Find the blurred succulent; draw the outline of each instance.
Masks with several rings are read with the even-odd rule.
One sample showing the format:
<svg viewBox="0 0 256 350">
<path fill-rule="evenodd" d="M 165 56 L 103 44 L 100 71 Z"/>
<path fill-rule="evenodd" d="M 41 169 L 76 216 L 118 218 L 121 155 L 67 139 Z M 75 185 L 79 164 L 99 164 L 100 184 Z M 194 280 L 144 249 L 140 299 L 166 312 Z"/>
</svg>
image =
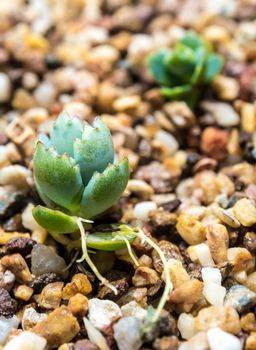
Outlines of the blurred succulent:
<svg viewBox="0 0 256 350">
<path fill-rule="evenodd" d="M 150 55 L 147 62 L 149 70 L 155 79 L 161 86 L 161 93 L 166 97 L 172 99 L 185 100 L 189 105 L 193 106 L 197 100 L 200 94 L 200 88 L 202 85 L 210 83 L 221 70 L 223 66 L 223 58 L 219 55 L 213 52 L 209 43 L 192 31 L 189 31 L 176 45 L 173 49 L 165 48 L 160 50 L 155 53 Z"/>
</svg>

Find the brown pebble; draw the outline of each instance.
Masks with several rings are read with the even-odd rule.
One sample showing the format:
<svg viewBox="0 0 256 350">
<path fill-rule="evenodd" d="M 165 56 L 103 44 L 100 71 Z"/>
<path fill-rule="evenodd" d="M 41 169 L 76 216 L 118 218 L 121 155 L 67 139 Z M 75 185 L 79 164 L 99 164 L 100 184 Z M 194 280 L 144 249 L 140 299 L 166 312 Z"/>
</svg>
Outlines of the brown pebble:
<svg viewBox="0 0 256 350">
<path fill-rule="evenodd" d="M 1 260 L 1 263 L 4 268 L 10 270 L 15 276 L 18 282 L 22 284 L 26 284 L 30 282 L 32 280 L 32 276 L 30 272 L 26 262 L 22 256 L 20 254 L 16 253 L 17 254 L 8 255 L 4 256 Z"/>
<path fill-rule="evenodd" d="M 160 278 L 155 270 L 152 269 L 144 266 L 140 266 L 142 267 L 138 267 L 135 271 L 135 273 L 132 279 L 133 285 L 136 287 L 143 287 L 147 286 L 154 285 L 158 282 Z"/>
<path fill-rule="evenodd" d="M 74 316 L 79 317 L 84 317 L 86 314 L 88 310 L 88 298 L 82 294 L 81 293 L 77 293 L 77 294 L 73 296 L 69 299 L 68 306 L 69 310 L 71 311 Z"/>
<path fill-rule="evenodd" d="M 39 306 L 45 309 L 54 309 L 58 307 L 59 307 L 61 300 L 62 294 L 62 290 L 64 283 L 62 282 L 54 282 L 46 285 L 43 289 L 37 300 Z"/>
<path fill-rule="evenodd" d="M 208 127 L 203 131 L 201 139 L 201 148 L 203 152 L 204 152 L 211 157 L 217 160 L 221 160 L 225 158 L 227 154 L 227 148 L 229 136 L 229 134 L 226 130 L 222 130 L 214 127 Z"/>
</svg>

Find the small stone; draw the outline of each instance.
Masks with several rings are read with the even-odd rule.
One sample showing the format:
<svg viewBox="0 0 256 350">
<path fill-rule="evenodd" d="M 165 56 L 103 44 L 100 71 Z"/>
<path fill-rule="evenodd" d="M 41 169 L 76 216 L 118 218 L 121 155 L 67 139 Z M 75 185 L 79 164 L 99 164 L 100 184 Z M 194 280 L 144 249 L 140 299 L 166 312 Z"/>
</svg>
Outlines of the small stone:
<svg viewBox="0 0 256 350">
<path fill-rule="evenodd" d="M 69 299 L 68 306 L 69 309 L 75 317 L 84 317 L 86 314 L 88 310 L 88 298 L 82 294 L 81 293 L 77 293 Z"/>
<path fill-rule="evenodd" d="M 12 301 L 11 297 L 8 291 L 2 288 L 0 288 L 0 316 L 11 317 L 13 316 L 15 311 L 13 302 Z"/>
<path fill-rule="evenodd" d="M 208 155 L 213 158 L 217 160 L 221 160 L 225 158 L 227 154 L 227 148 L 229 137 L 229 135 L 227 131 L 212 127 L 208 127 L 203 131 L 201 139 L 201 150 Z"/>
<path fill-rule="evenodd" d="M 34 96 L 39 105 L 46 108 L 52 107 L 51 106 L 53 103 L 57 93 L 56 89 L 52 83 L 47 81 L 44 81 L 37 87 L 34 93 Z"/>
<path fill-rule="evenodd" d="M 88 317 L 90 321 L 97 329 L 102 330 L 103 330 L 111 324 L 120 318 L 122 315 L 121 311 L 118 305 L 112 301 L 108 300 L 102 300 L 95 298 L 93 298 L 89 300 L 88 308 L 89 306 L 89 312 Z"/>
<path fill-rule="evenodd" d="M 36 106 L 36 102 L 34 98 L 29 92 L 24 89 L 21 88 L 16 90 L 12 101 L 12 107 L 16 109 L 25 110 L 32 108 Z"/>
<path fill-rule="evenodd" d="M 37 300 L 38 305 L 43 308 L 46 309 L 56 309 L 60 305 L 62 294 L 62 290 L 64 283 L 62 282 L 54 282 L 46 285 L 43 289 Z"/>
<path fill-rule="evenodd" d="M 157 208 L 157 206 L 155 202 L 147 201 L 148 202 L 144 201 L 146 202 L 141 202 L 135 205 L 134 210 L 134 217 L 141 220 L 146 221 L 148 220 L 149 215 L 150 211 L 156 210 Z"/>
<path fill-rule="evenodd" d="M 92 286 L 88 278 L 85 274 L 81 273 L 75 274 L 72 278 L 71 282 L 67 284 L 64 288 L 62 294 L 62 298 L 67 301 L 71 297 L 78 293 L 85 295 L 89 294 L 92 290 Z"/>
<path fill-rule="evenodd" d="M 255 224 L 256 222 L 256 209 L 249 199 L 245 198 L 244 198 L 237 201 L 234 206 L 233 209 L 235 216 L 238 220 L 243 226 L 249 227 Z"/>
<path fill-rule="evenodd" d="M 9 78 L 8 75 L 2 72 L 0 74 L 0 103 L 4 103 L 9 101 L 11 92 L 11 83 Z"/>
<path fill-rule="evenodd" d="M 64 343 L 67 343 L 73 339 L 79 331 L 80 327 L 76 318 L 72 314 L 66 306 L 61 306 L 50 313 L 46 319 L 40 322 L 35 326 L 31 330 L 31 331 L 44 337 L 47 341 L 48 346 L 54 348 L 58 347 Z"/>
<path fill-rule="evenodd" d="M 227 261 L 227 257 L 229 238 L 227 230 L 225 226 L 220 224 L 211 224 L 213 225 L 208 225 L 206 229 L 206 236 L 208 245 L 213 259 L 216 264 L 221 263 Z"/>
<path fill-rule="evenodd" d="M 32 276 L 26 262 L 23 257 L 20 254 L 16 253 L 18 254 L 7 255 L 2 258 L 1 261 L 2 266 L 6 269 L 10 270 L 15 276 L 18 282 L 22 284 L 26 284 L 32 281 Z"/>
<path fill-rule="evenodd" d="M 208 329 L 207 336 L 209 344 L 211 350 L 241 350 L 243 349 L 243 345 L 241 341 L 236 337 L 235 336 L 223 331 L 219 328 L 213 328 L 209 330 Z"/>
<path fill-rule="evenodd" d="M 226 295 L 224 305 L 226 306 L 230 306 L 235 309 L 240 313 L 244 312 L 252 307 L 256 304 L 256 293 L 252 291 L 246 287 L 241 285 L 233 285 L 228 291 Z"/>
<path fill-rule="evenodd" d="M 31 267 L 32 273 L 36 275 L 37 276 L 39 276 L 46 273 L 54 273 L 65 278 L 67 274 L 66 268 L 67 266 L 63 258 L 58 255 L 53 249 L 47 246 L 40 244 L 38 244 L 33 247 L 31 254 Z"/>
<path fill-rule="evenodd" d="M 178 232 L 183 239 L 190 245 L 195 245 L 200 243 L 204 241 L 206 237 L 206 232 L 204 227 L 202 223 L 190 216 L 184 215 L 179 215 L 176 227 Z"/>
<path fill-rule="evenodd" d="M 181 313 L 179 316 L 177 325 L 183 339 L 190 339 L 195 333 L 195 323 L 194 318 L 191 314 Z"/>
<path fill-rule="evenodd" d="M 171 349 L 172 350 L 176 350 L 180 349 L 179 345 L 181 344 L 176 336 L 163 336 L 165 337 L 155 339 L 154 343 L 153 344 L 153 348 L 156 350 L 167 350 Z"/>
<path fill-rule="evenodd" d="M 245 345 L 245 350 L 254 350 L 256 347 L 256 332 L 251 332 L 251 334 L 247 337 Z"/>
<path fill-rule="evenodd" d="M 122 112 L 136 109 L 137 108 L 138 108 L 141 102 L 141 99 L 139 95 L 132 95 L 130 96 L 123 96 L 115 100 L 113 104 L 113 108 L 118 112 Z"/>
<path fill-rule="evenodd" d="M 256 233 L 252 232 L 247 232 L 244 237 L 243 242 L 244 247 L 251 253 L 256 253 Z"/>
<path fill-rule="evenodd" d="M 183 262 L 183 259 L 178 247 L 175 244 L 165 240 L 162 240 L 158 242 L 159 249 L 160 248 L 161 249 L 167 261 L 171 260 L 169 259 L 174 259 Z M 153 249 L 152 254 L 153 264 L 156 271 L 160 273 L 164 272 L 163 271 L 163 263 L 158 253 L 154 250 Z"/>
<path fill-rule="evenodd" d="M 256 292 L 256 271 L 255 271 L 251 273 L 247 276 L 246 282 L 245 280 L 245 285 L 251 290 L 254 292 Z"/>
<path fill-rule="evenodd" d="M 135 317 L 142 320 L 146 317 L 147 313 L 147 310 L 143 308 L 135 301 L 132 301 L 122 306 L 121 309 L 122 314 L 124 317 L 128 317 L 130 316 Z"/>
<path fill-rule="evenodd" d="M 165 112 L 167 115 L 175 125 L 177 128 L 182 129 L 186 129 L 193 126 L 195 123 L 195 117 L 193 113 L 186 103 L 181 101 L 177 102 L 173 102 L 169 102 L 165 104 L 164 104 L 163 108 Z"/>
<path fill-rule="evenodd" d="M 167 260 L 170 276 L 173 286 L 174 289 L 178 287 L 190 279 L 190 277 L 186 270 L 183 266 L 181 261 L 171 258 Z M 162 279 L 166 280 L 165 279 L 165 277 L 163 273 Z"/>
<path fill-rule="evenodd" d="M 246 332 L 246 333 L 255 332 L 256 330 L 256 319 L 254 313 L 251 312 L 241 317 L 240 323 L 241 323 L 242 330 Z"/>
<path fill-rule="evenodd" d="M 228 249 L 228 261 L 232 264 L 234 273 L 239 272 L 247 271 L 253 269 L 255 265 L 255 261 L 253 256 L 251 254 L 246 248 L 240 247 L 234 247 Z"/>
<path fill-rule="evenodd" d="M 35 334 L 31 332 L 25 331 L 14 337 L 10 340 L 4 348 L 4 350 L 44 350 L 46 345 L 46 339 L 41 336 Z"/>
<path fill-rule="evenodd" d="M 28 301 L 32 296 L 34 291 L 33 290 L 33 289 L 28 286 L 24 285 L 19 285 L 16 289 L 14 293 L 14 294 L 16 298 L 24 301 Z"/>
<path fill-rule="evenodd" d="M 190 304 L 192 305 L 199 301 L 202 296 L 203 284 L 202 282 L 196 279 L 191 279 L 187 281 L 186 281 L 178 287 L 173 290 L 170 294 L 169 296 L 169 300 L 171 303 L 178 304 Z"/>
<path fill-rule="evenodd" d="M 29 238 L 16 237 L 11 239 L 10 239 L 5 246 L 5 253 L 8 254 L 18 253 L 22 255 L 22 256 L 26 256 L 31 253 L 32 248 L 33 248 L 36 243 L 34 240 Z"/>
<path fill-rule="evenodd" d="M 2 186 L 0 190 L 0 217 L 1 219 L 5 219 L 10 217 L 20 210 L 24 205 L 25 204 L 26 196 L 24 192 L 22 191 L 16 191 L 18 190 L 11 186 Z"/>
<path fill-rule="evenodd" d="M 239 316 L 236 310 L 229 306 L 220 307 L 210 306 L 211 307 L 206 307 L 200 310 L 198 314 L 195 318 L 195 327 L 197 331 L 206 331 L 211 328 L 215 327 L 219 327 L 223 330 L 230 333 L 235 334 L 239 333 L 241 330 Z"/>
<path fill-rule="evenodd" d="M 35 326 L 38 323 L 46 319 L 49 316 L 45 313 L 39 313 L 32 307 L 26 307 L 24 311 L 22 317 L 22 329 L 25 330 L 29 330 Z"/>
<path fill-rule="evenodd" d="M 143 266 L 136 268 L 133 278 L 132 276 L 132 280 L 133 284 L 135 287 L 142 287 L 156 285 L 159 280 L 160 279 L 156 271 L 150 268 Z"/>
<path fill-rule="evenodd" d="M 246 131 L 244 132 L 253 133 L 256 129 L 256 112 L 255 107 L 252 103 L 248 103 L 244 102 L 242 105 L 241 110 L 241 124 L 242 130 Z"/>
<path fill-rule="evenodd" d="M 56 274 L 52 273 L 46 273 L 41 275 L 40 275 L 33 278 L 29 285 L 32 289 L 33 288 L 35 293 L 40 293 L 45 286 L 49 284 L 54 282 L 58 282 L 60 279 Z"/>
<path fill-rule="evenodd" d="M 170 155 L 174 155 L 177 150 L 178 150 L 179 146 L 179 145 L 175 137 L 171 134 L 163 130 L 159 130 L 156 134 L 154 139 L 164 145 L 168 153 L 166 154 Z"/>
<path fill-rule="evenodd" d="M 4 344 L 5 342 L 8 338 L 12 330 L 18 328 L 20 322 L 18 318 L 15 316 L 10 317 L 6 318 L 7 317 L 0 316 L 0 345 Z"/>
<path fill-rule="evenodd" d="M 115 323 L 113 327 L 114 331 L 114 337 L 117 343 L 119 350 L 137 350 L 141 347 L 142 343 L 140 332 L 141 326 L 141 321 L 138 319 L 134 317 L 123 317 L 116 323 Z"/>
<path fill-rule="evenodd" d="M 0 272 L 0 288 L 2 288 L 8 291 L 10 291 L 12 288 L 14 284 L 15 280 L 15 276 L 11 271 L 7 270 L 3 272 Z"/>
<path fill-rule="evenodd" d="M 217 75 L 213 81 L 213 87 L 217 94 L 220 99 L 227 101 L 231 101 L 238 97 L 239 92 L 240 88 L 239 84 L 236 79 L 232 78 L 222 75 Z M 226 114 L 225 120 L 221 121 L 221 118 L 219 117 L 220 120 L 223 126 L 233 126 L 238 124 L 238 120 L 237 115 L 235 119 L 234 115 L 237 114 L 234 112 L 232 118 L 232 114 Z M 224 112 L 225 111 L 221 110 L 219 115 L 224 116 Z M 217 105 L 221 103 L 216 103 L 213 105 Z M 224 124 L 230 124 L 231 122 L 231 125 L 223 125 Z M 223 103 L 223 105 L 227 106 L 227 105 Z M 218 105 L 217 108 L 219 108 Z"/>
<path fill-rule="evenodd" d="M 198 332 L 187 341 L 182 343 L 179 348 L 179 350 L 209 350 L 209 346 L 207 338 L 207 333 L 205 332 Z M 199 345 L 199 349 L 198 347 Z"/>
<path fill-rule="evenodd" d="M 238 124 L 240 120 L 239 116 L 235 111 L 233 107 L 230 104 L 222 102 L 212 102 L 206 101 L 202 103 L 202 108 L 208 112 L 212 113 L 218 125 L 224 127 L 230 127 L 238 125 Z M 227 94 L 231 92 L 232 91 L 227 91 Z M 225 80 L 230 78 L 225 77 Z"/>
</svg>

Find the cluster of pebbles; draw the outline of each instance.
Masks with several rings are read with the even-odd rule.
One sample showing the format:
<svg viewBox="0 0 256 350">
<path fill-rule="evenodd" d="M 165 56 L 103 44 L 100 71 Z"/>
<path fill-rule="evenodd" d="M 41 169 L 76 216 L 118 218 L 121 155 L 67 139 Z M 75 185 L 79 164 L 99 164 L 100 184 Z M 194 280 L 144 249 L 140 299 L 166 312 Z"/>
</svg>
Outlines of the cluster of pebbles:
<svg viewBox="0 0 256 350">
<path fill-rule="evenodd" d="M 255 264 L 256 242 L 256 74 L 256 8 L 254 0 L 86 0 L 9 0 L 0 2 L 0 217 L 0 350 L 40 350 L 47 349 L 70 350 L 150 350 L 256 350 L 256 275 Z M 31 211 L 40 201 L 33 183 L 32 156 L 38 133 L 49 131 L 57 115 L 63 109 L 89 122 L 98 114 L 110 128 L 118 158 L 128 157 L 133 171 L 123 197 L 107 214 L 96 220 L 96 224 L 120 222 L 138 226 L 158 244 L 167 259 L 173 288 L 156 327 L 147 331 L 143 327 L 148 305 L 156 306 L 162 294 L 165 281 L 162 263 L 156 251 L 137 238 L 132 245 L 140 265 L 135 267 L 126 250 L 91 254 L 95 264 L 117 289 L 117 296 L 106 286 L 100 285 L 86 264 L 76 262 L 79 255 L 58 244 L 34 221 Z M 204 36 L 225 59 L 224 70 L 203 93 L 198 105 L 193 111 L 182 101 L 167 101 L 160 95 L 159 88 L 149 74 L 145 62 L 147 55 L 161 47 L 172 47 L 184 34 L 187 29 L 192 29 Z"/>
</svg>

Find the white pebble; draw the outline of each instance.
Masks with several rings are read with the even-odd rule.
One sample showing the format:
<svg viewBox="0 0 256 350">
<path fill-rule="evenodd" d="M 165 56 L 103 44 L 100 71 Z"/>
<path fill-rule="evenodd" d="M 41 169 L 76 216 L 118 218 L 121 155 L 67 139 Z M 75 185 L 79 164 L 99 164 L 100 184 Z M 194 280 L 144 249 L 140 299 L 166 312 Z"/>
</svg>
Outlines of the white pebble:
<svg viewBox="0 0 256 350">
<path fill-rule="evenodd" d="M 97 298 L 93 298 L 89 300 L 88 308 L 89 312 L 88 317 L 93 326 L 100 330 L 102 330 L 121 317 L 122 315 L 121 311 L 118 305 L 112 301 L 108 300 L 101 300 Z"/>
<path fill-rule="evenodd" d="M 122 315 L 125 317 L 132 316 L 142 320 L 146 317 L 147 313 L 147 311 L 143 308 L 135 301 L 134 300 L 122 306 L 121 309 Z"/>
<path fill-rule="evenodd" d="M 40 225 L 38 225 L 34 218 L 32 214 L 32 209 L 33 211 L 34 205 L 31 203 L 29 203 L 24 210 L 21 216 L 22 220 L 22 225 L 27 229 L 31 230 L 32 232 L 35 231 L 44 231 Z"/>
<path fill-rule="evenodd" d="M 226 290 L 225 287 L 223 287 L 215 283 L 207 283 L 206 285 L 205 283 L 203 290 L 203 294 L 206 299 L 210 304 L 215 306 L 218 307 L 222 307 L 224 303 L 224 299 L 226 294 Z"/>
<path fill-rule="evenodd" d="M 4 350 L 44 350 L 46 345 L 46 339 L 36 334 L 31 332 L 26 331 L 19 334 L 19 335 L 15 337 L 9 342 L 7 344 L 3 349 Z"/>
<path fill-rule="evenodd" d="M 221 285 L 221 283 L 222 277 L 219 269 L 218 268 L 204 267 L 201 272 L 202 272 L 202 278 L 204 283 L 206 284 L 211 283 L 215 283 L 219 285 Z"/>
<path fill-rule="evenodd" d="M 206 101 L 202 103 L 202 107 L 207 111 L 213 114 L 214 117 L 218 125 L 225 127 L 229 127 L 238 125 L 240 120 L 240 118 L 238 114 L 230 104 L 222 102 L 212 102 Z"/>
<path fill-rule="evenodd" d="M 168 150 L 170 155 L 172 155 L 178 150 L 179 146 L 179 145 L 175 137 L 171 134 L 163 130 L 159 130 L 156 134 L 155 136 L 155 140 L 162 143 Z"/>
<path fill-rule="evenodd" d="M 6 318 L 2 316 L 0 318 L 0 344 L 3 344 L 7 339 L 13 328 L 18 328 L 19 323 L 19 319 L 15 316 L 14 316 L 11 318 Z"/>
<path fill-rule="evenodd" d="M 210 250 L 207 244 L 203 243 L 199 244 L 194 246 L 194 247 L 200 263 L 203 267 L 211 267 L 215 265 L 211 255 Z"/>
<path fill-rule="evenodd" d="M 141 321 L 138 319 L 134 317 L 123 317 L 116 323 L 115 323 L 113 327 L 114 331 L 114 337 L 117 343 L 118 347 L 119 350 L 137 350 L 141 347 L 142 343 L 141 338 Z"/>
<path fill-rule="evenodd" d="M 157 206 L 155 202 L 149 201 L 145 201 L 143 202 L 137 203 L 134 208 L 133 215 L 134 213 L 134 217 L 140 220 L 147 221 L 150 211 L 156 210 L 157 208 Z"/>
<path fill-rule="evenodd" d="M 28 188 L 32 178 L 31 171 L 25 167 L 20 165 L 11 165 L 6 167 L 5 167 L 0 170 L 0 185 L 14 185 L 18 187 L 19 188 L 26 189 Z"/>
<path fill-rule="evenodd" d="M 177 326 L 181 334 L 182 338 L 187 340 L 191 338 L 195 333 L 195 322 L 194 318 L 191 314 L 181 313 L 178 319 Z"/>
<path fill-rule="evenodd" d="M 11 91 L 11 83 L 9 78 L 7 74 L 0 72 L 0 103 L 6 102 L 9 100 Z"/>
<path fill-rule="evenodd" d="M 34 95 L 38 103 L 42 106 L 47 108 L 51 106 L 56 96 L 56 90 L 53 84 L 50 82 L 45 81 L 38 86 L 34 93 Z"/>
<path fill-rule="evenodd" d="M 208 330 L 207 334 L 208 342 L 209 342 L 210 350 L 242 350 L 243 346 L 242 347 L 242 342 L 236 337 L 233 335 L 226 332 L 225 332 L 219 328 L 212 328 Z"/>
</svg>

